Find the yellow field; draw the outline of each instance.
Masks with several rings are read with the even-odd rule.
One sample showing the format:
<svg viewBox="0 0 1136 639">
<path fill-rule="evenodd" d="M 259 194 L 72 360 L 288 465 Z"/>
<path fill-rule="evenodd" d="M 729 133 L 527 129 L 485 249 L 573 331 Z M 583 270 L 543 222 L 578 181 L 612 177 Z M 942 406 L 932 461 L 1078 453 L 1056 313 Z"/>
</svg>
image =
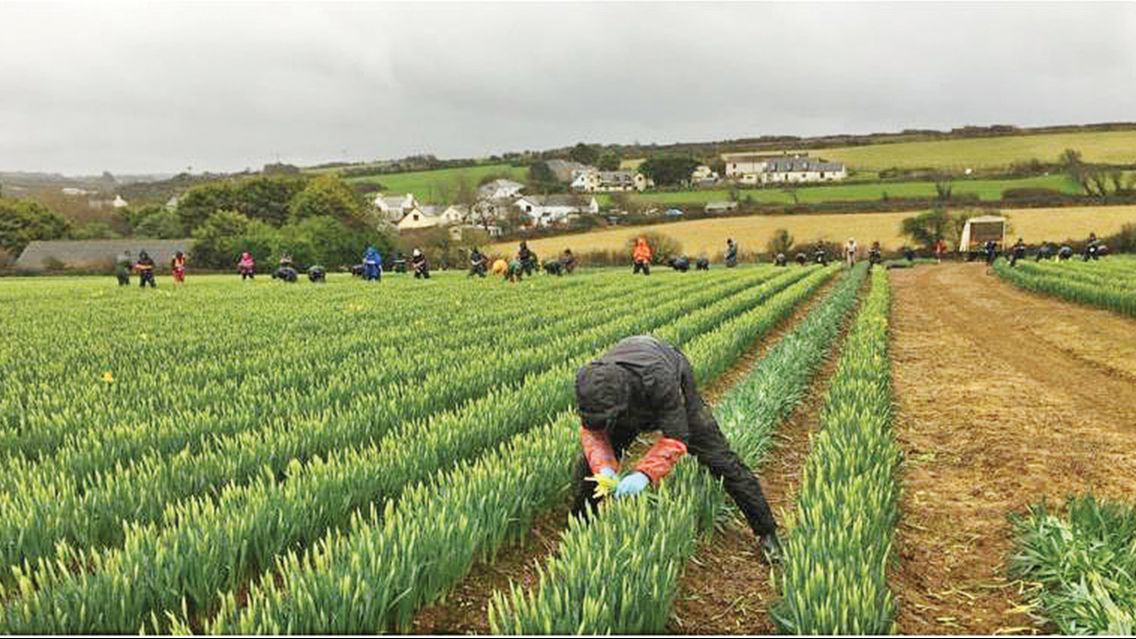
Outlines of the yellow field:
<svg viewBox="0 0 1136 639">
<path fill-rule="evenodd" d="M 952 169 L 1004 167 L 1015 161 L 1035 159 L 1053 163 L 1066 148 L 1081 150 L 1085 161 L 1120 164 L 1136 163 L 1136 130 L 1122 131 L 1065 133 L 935 141 L 894 143 L 812 150 L 807 150 L 810 155 L 843 162 L 856 171 L 878 171 L 892 167 L 905 168 L 917 168 L 926 167 Z M 621 168 L 634 170 L 642 161 L 641 157 L 621 161 Z"/>
<path fill-rule="evenodd" d="M 928 167 L 956 169 L 1002 167 L 1014 162 L 1035 159 L 1053 163 L 1065 149 L 1072 148 L 1081 151 L 1086 162 L 1121 163 L 1136 163 L 1136 131 L 1100 132 L 1069 133 L 886 144 L 816 150 L 809 153 L 831 160 L 842 161 L 855 170 L 877 171 L 891 167 L 911 168 Z"/>
<path fill-rule="evenodd" d="M 717 256 L 724 251 L 726 238 L 735 238 L 746 251 L 764 251 L 765 244 L 776 229 L 786 228 L 798 243 L 820 239 L 842 242 L 853 236 L 862 246 L 878 240 L 885 249 L 897 249 L 907 241 L 899 232 L 900 222 L 915 212 L 809 215 L 763 215 L 701 220 L 647 226 L 629 227 L 551 238 L 533 240 L 528 243 L 539 256 L 555 255 L 567 247 L 578 253 L 600 250 L 621 250 L 629 238 L 649 230 L 658 230 L 681 241 L 685 252 L 691 255 Z M 1022 236 L 1026 242 L 1055 241 L 1085 237 L 1092 231 L 1104 237 L 1117 232 L 1124 223 L 1136 223 L 1136 206 L 1113 206 L 1042 209 L 1020 209 L 1002 211 L 1009 220 L 1013 237 Z M 489 251 L 499 254 L 512 254 L 517 242 L 492 245 Z"/>
</svg>

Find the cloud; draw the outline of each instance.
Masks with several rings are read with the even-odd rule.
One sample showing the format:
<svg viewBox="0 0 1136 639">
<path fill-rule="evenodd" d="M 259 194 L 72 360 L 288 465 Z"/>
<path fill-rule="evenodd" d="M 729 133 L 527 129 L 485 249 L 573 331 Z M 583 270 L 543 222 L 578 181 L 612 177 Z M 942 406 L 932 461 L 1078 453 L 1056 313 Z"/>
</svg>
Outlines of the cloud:
<svg viewBox="0 0 1136 639">
<path fill-rule="evenodd" d="M 423 151 L 449 158 L 566 145 L 582 139 L 607 142 L 703 140 L 770 134 L 806 135 L 995 123 L 1029 125 L 1130 119 L 1136 108 L 1136 4 L 729 3 L 449 4 L 135 2 L 1 3 L 0 9 L 0 170 L 115 171 L 235 170 L 280 159 L 297 163 L 394 157 Z"/>
</svg>

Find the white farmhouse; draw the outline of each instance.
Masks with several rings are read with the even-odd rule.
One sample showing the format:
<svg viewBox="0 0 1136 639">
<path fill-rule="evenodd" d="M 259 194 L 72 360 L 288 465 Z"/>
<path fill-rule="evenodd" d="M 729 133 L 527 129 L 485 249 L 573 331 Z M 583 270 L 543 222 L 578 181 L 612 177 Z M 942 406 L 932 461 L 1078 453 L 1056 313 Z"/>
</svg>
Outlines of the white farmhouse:
<svg viewBox="0 0 1136 639">
<path fill-rule="evenodd" d="M 523 184 L 507 179 L 497 179 L 482 185 L 478 189 L 479 198 L 484 199 L 493 199 L 512 198 L 520 196 L 520 191 L 524 188 Z"/>
<path fill-rule="evenodd" d="M 636 171 L 625 170 L 605 171 L 590 170 L 577 173 L 571 184 L 571 188 L 578 192 L 601 192 L 642 191 L 653 185 L 647 177 Z"/>
<path fill-rule="evenodd" d="M 737 153 L 735 154 L 723 154 L 723 159 L 725 163 L 725 174 L 727 178 L 744 184 L 760 184 L 760 176 L 764 173 L 768 160 L 778 156 L 766 154 Z"/>
<path fill-rule="evenodd" d="M 532 226 L 548 226 L 565 222 L 571 215 L 590 214 L 598 214 L 599 208 L 597 200 L 593 197 L 584 199 L 579 196 L 569 195 L 550 195 L 546 196 L 525 196 L 515 201 L 513 206 L 530 218 Z"/>
<path fill-rule="evenodd" d="M 723 155 L 726 167 L 726 177 L 743 184 L 798 183 L 810 183 L 840 181 L 847 177 L 847 171 L 844 163 L 834 162 L 827 162 L 822 159 L 809 157 L 807 154 L 779 155 L 741 153 Z"/>
<path fill-rule="evenodd" d="M 401 196 L 394 195 L 388 196 L 378 193 L 372 202 L 386 220 L 393 223 L 397 223 L 401 221 L 411 209 L 418 207 L 418 203 L 413 194 L 407 193 Z"/>
<path fill-rule="evenodd" d="M 847 177 L 846 166 L 838 162 L 828 162 L 815 158 L 794 156 L 776 158 L 769 160 L 761 176 L 763 183 L 809 183 L 839 181 Z"/>
<path fill-rule="evenodd" d="M 120 209 L 128 207 L 128 202 L 119 195 L 116 195 L 112 205 L 116 209 Z"/>
<path fill-rule="evenodd" d="M 469 216 L 469 212 L 466 207 L 459 205 L 450 205 L 440 212 L 438 216 L 441 224 L 446 225 L 457 225 L 465 223 Z"/>
<path fill-rule="evenodd" d="M 700 165 L 695 168 L 691 175 L 691 182 L 696 185 L 703 185 L 714 184 L 719 181 L 719 174 L 706 165 Z"/>
</svg>

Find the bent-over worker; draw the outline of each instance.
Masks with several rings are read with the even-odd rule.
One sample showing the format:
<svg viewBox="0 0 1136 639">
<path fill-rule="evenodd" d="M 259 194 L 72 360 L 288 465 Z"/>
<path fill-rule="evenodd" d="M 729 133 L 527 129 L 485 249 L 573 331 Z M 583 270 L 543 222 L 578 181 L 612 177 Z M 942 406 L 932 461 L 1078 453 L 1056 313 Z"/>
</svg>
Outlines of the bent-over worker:
<svg viewBox="0 0 1136 639">
<path fill-rule="evenodd" d="M 651 336 L 634 336 L 623 339 L 602 356 L 578 370 L 576 381 L 577 408 L 582 420 L 580 435 L 583 451 L 575 472 L 574 514 L 585 515 L 598 501 L 589 475 L 603 475 L 615 480 L 619 476 L 620 458 L 639 433 L 660 430 L 662 435 L 631 472 L 620 479 L 614 493 L 617 499 L 638 494 L 652 484 L 658 485 L 688 450 L 716 478 L 722 479 L 724 488 L 743 513 L 768 557 L 776 558 L 779 552 L 775 520 L 756 477 L 732 449 L 696 388 L 693 371 L 689 362 L 679 350 Z"/>
</svg>

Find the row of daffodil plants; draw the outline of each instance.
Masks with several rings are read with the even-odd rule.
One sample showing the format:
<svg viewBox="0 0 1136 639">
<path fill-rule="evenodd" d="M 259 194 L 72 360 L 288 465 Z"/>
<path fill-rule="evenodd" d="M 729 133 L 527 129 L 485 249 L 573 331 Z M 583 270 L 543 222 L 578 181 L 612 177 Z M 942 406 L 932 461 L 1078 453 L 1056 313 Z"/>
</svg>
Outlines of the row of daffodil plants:
<svg viewBox="0 0 1136 639">
<path fill-rule="evenodd" d="M 517 433 L 535 427 L 571 403 L 573 368 L 619 337 L 675 325 L 672 330 L 702 332 L 760 303 L 762 294 L 787 287 L 813 270 L 778 271 L 771 279 L 769 269 L 755 269 L 725 276 L 717 284 L 634 298 L 633 304 L 614 320 L 567 335 L 549 335 L 544 350 L 560 354 L 544 369 L 533 370 L 515 385 L 499 385 L 480 397 L 443 411 L 393 424 L 380 437 L 370 434 L 371 414 L 348 416 L 337 431 L 334 420 L 275 429 L 246 449 L 230 449 L 204 463 L 202 454 L 163 481 L 134 484 L 139 500 L 143 491 L 178 493 L 184 484 L 213 486 L 215 492 L 175 501 L 168 496 L 160 500 L 165 505 L 153 522 L 134 521 L 124 524 L 121 546 L 104 550 L 61 542 L 53 554 L 15 568 L 0 626 L 3 631 L 134 632 L 156 611 L 176 609 L 183 600 L 189 610 L 208 610 L 222 590 L 233 589 L 270 566 L 277 553 L 318 540 L 329 527 L 345 524 L 356 509 L 396 498 L 403 489 L 441 469 L 477 455 Z M 229 483 L 235 455 L 251 468 L 246 483 Z M 286 459 L 281 469 L 247 461 L 257 455 Z M 325 456 L 296 453 L 323 447 Z M 569 305 L 559 312 L 579 312 Z M 279 448 L 294 451 L 281 457 Z"/>
<path fill-rule="evenodd" d="M 539 430 L 518 435 L 485 457 L 436 476 L 414 487 L 397 502 L 356 518 L 346 532 L 332 532 L 307 553 L 289 552 L 242 597 L 231 591 L 206 629 L 214 633 L 263 634 L 328 632 L 343 633 L 408 630 L 411 617 L 421 605 L 436 600 L 465 575 L 475 560 L 490 556 L 498 547 L 526 529 L 533 518 L 561 498 L 568 486 L 578 449 L 577 420 L 568 412 Z M 656 334 L 686 350 L 699 377 L 708 377 L 729 367 L 764 330 L 785 318 L 835 272 L 831 269 L 811 271 L 810 275 L 778 293 L 760 289 L 754 298 L 763 302 L 703 333 L 678 323 L 661 329 Z M 175 629 L 188 630 L 190 622 L 185 611 L 171 613 Z"/>
<path fill-rule="evenodd" d="M 887 634 L 895 632 L 896 601 L 887 583 L 888 568 L 893 558 L 892 540 L 899 515 L 898 503 L 900 490 L 897 474 L 901 455 L 892 428 L 891 372 L 888 354 L 890 293 L 886 271 L 873 272 L 871 290 L 848 336 L 827 392 L 818 431 L 812 438 L 784 548 L 784 560 L 779 577 L 780 598 L 770 610 L 778 630 L 788 634 Z"/>
<path fill-rule="evenodd" d="M 513 583 L 508 591 L 494 593 L 489 622 L 496 633 L 517 634 L 657 634 L 665 629 L 682 570 L 700 534 L 709 533 L 724 504 L 722 488 L 697 461 L 687 457 L 657 492 L 644 498 L 606 501 L 594 521 L 584 525 L 572 521 L 554 558 L 545 565 L 538 583 L 529 590 Z M 755 367 L 714 407 L 715 416 L 736 453 L 748 464 L 756 467 L 769 449 L 774 431 L 804 396 L 839 335 L 843 320 L 853 309 L 867 270 L 863 265 L 844 275 L 826 298 L 768 351 Z M 778 312 L 767 317 L 741 316 L 733 322 L 753 336 L 769 331 Z M 721 335 L 711 334 L 693 341 L 688 350 L 693 359 L 718 349 Z"/>
<path fill-rule="evenodd" d="M 59 540 L 89 549 L 121 543 L 124 523 L 157 521 L 169 502 L 244 482 L 266 469 L 280 474 L 288 463 L 351 445 L 374 442 L 394 426 L 462 405 L 491 391 L 521 383 L 526 375 L 537 373 L 563 361 L 574 352 L 585 352 L 592 347 L 588 337 L 577 330 L 585 324 L 575 323 L 572 332 L 519 352 L 487 351 L 480 360 L 488 369 L 462 366 L 447 374 L 437 374 L 378 387 L 340 387 L 337 392 L 348 398 L 344 406 L 330 405 L 321 411 L 267 419 L 262 424 L 233 436 L 211 438 L 198 452 L 186 450 L 172 456 L 153 453 L 133 462 L 118 464 L 109 472 L 97 473 L 81 485 L 36 477 L 8 492 L 11 498 L 0 504 L 0 552 L 9 563 L 17 563 L 48 555 Z M 612 302 L 610 322 L 619 323 L 619 316 L 643 302 L 642 298 L 630 297 Z M 765 278 L 766 273 L 751 273 L 739 278 L 719 280 L 718 285 L 728 292 L 744 286 L 748 278 Z M 650 288 L 648 297 L 687 295 L 696 284 L 686 283 L 670 290 Z M 239 406 L 240 394 L 228 399 Z M 712 285 L 711 295 L 720 290 Z"/>
</svg>

